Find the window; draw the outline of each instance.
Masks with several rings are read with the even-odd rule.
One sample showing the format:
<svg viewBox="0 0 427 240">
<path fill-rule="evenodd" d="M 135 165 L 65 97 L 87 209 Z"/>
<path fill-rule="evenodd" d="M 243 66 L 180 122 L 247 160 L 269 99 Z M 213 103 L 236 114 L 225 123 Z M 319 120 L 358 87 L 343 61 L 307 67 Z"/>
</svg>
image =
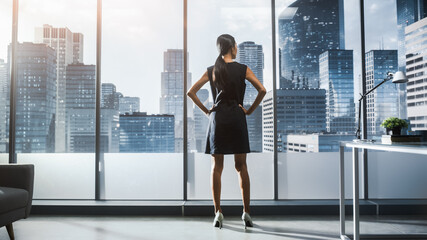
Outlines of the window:
<svg viewBox="0 0 427 240">
<path fill-rule="evenodd" d="M 198 80 L 209 66 L 213 66 L 219 53 L 216 47 L 216 40 L 219 35 L 226 33 L 231 34 L 235 39 L 238 46 L 238 52 L 236 61 L 248 65 L 267 90 L 272 91 L 272 78 L 271 13 L 269 1 L 248 2 L 239 0 L 233 2 L 222 0 L 213 2 L 197 1 L 189 2 L 188 9 L 188 27 L 189 69 L 193 76 L 192 83 Z M 192 103 L 188 108 L 193 110 L 188 112 L 189 167 L 188 199 L 211 199 L 209 176 L 210 174 L 211 156 L 204 153 L 206 144 L 206 134 L 208 118 Z M 253 199 L 273 199 L 273 161 L 272 154 L 263 152 L 263 140 L 262 117 L 266 115 L 262 103 L 252 114 L 246 117 L 248 125 L 249 140 L 252 153 L 248 155 L 248 168 L 251 175 L 252 186 L 251 193 Z M 231 155 L 226 154 L 223 181 L 236 182 L 236 174 L 234 168 L 234 161 Z M 243 105 L 247 108 L 253 103 L 258 91 L 246 80 L 246 91 Z M 241 199 L 240 192 L 237 184 L 230 186 L 223 186 L 223 196 L 227 199 Z M 199 98 L 209 107 L 213 102 L 209 84 L 198 92 Z M 273 129 L 271 128 L 263 134 L 273 133 Z M 268 144 L 264 142 L 265 147 L 271 148 Z M 271 127 L 273 126 L 273 121 L 269 120 Z"/>
<path fill-rule="evenodd" d="M 101 107 L 101 141 L 105 179 L 104 198 L 109 200 L 124 199 L 139 199 L 143 200 L 164 199 L 183 199 L 183 193 L 183 116 L 183 62 L 182 1 L 171 0 L 149 1 L 126 0 L 119 2 L 111 0 L 103 0 L 103 23 Z"/>
<path fill-rule="evenodd" d="M 19 7 L 16 86 L 16 150 L 18 163 L 33 163 L 37 169 L 34 199 L 95 199 L 95 174 L 94 170 L 95 150 L 95 66 L 96 32 L 96 1 L 79 0 L 75 1 L 59 0 L 21 0 Z"/>
<path fill-rule="evenodd" d="M 359 19 L 353 10 L 359 7 L 359 1 L 326 0 L 314 1 L 306 1 L 298 0 L 293 2 L 283 1 L 276 1 L 277 48 L 277 67 L 278 71 L 276 96 L 280 99 L 282 96 L 286 101 L 277 101 L 277 110 L 287 109 L 296 111 L 286 111 L 284 115 L 277 115 L 278 150 L 279 199 L 321 199 L 336 198 L 336 192 L 331 187 L 334 181 L 330 176 L 336 174 L 330 171 L 339 162 L 327 161 L 328 157 L 338 159 L 338 149 L 333 147 L 339 141 L 349 140 L 353 139 L 356 128 L 355 99 L 359 91 L 358 77 L 361 72 Z M 313 165 L 317 167 L 316 174 L 312 173 Z M 302 187 L 307 182 L 316 183 Z M 321 158 L 322 164 L 318 163 Z"/>
</svg>

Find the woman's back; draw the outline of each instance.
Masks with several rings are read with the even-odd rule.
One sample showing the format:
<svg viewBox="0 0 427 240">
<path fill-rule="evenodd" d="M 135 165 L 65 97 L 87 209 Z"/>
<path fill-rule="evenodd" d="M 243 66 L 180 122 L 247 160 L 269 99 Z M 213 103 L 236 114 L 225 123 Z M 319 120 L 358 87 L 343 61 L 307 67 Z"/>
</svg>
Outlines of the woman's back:
<svg viewBox="0 0 427 240">
<path fill-rule="evenodd" d="M 212 66 L 208 68 L 208 72 L 209 80 L 213 97 L 214 103 L 216 105 L 226 102 L 234 101 L 239 104 L 243 105 L 243 101 L 246 87 L 245 81 L 247 66 L 243 64 L 236 62 L 230 62 L 226 63 L 227 75 L 228 77 L 226 81 L 226 84 L 223 89 L 216 86 L 213 81 L 213 76 L 212 72 L 214 67 Z"/>
<path fill-rule="evenodd" d="M 248 134 L 245 113 L 239 105 L 243 105 L 243 100 L 246 86 L 245 82 L 247 66 L 236 62 L 226 63 L 227 77 L 223 88 L 219 87 L 214 84 L 212 75 L 213 67 L 208 67 L 208 75 L 214 101 L 214 106 L 210 115 L 209 125 L 207 135 L 206 153 L 213 154 L 226 154 L 249 153 L 250 151 Z"/>
</svg>

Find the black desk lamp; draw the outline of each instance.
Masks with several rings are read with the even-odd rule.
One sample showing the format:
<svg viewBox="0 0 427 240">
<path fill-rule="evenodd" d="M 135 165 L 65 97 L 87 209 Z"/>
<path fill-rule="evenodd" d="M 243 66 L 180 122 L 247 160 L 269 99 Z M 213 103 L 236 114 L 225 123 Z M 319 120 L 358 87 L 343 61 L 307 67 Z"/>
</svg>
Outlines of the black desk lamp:
<svg viewBox="0 0 427 240">
<path fill-rule="evenodd" d="M 355 141 L 362 141 L 360 132 L 361 128 L 361 104 L 362 100 L 366 98 L 366 96 L 372 92 L 387 81 L 392 80 L 392 82 L 396 84 L 399 83 L 404 83 L 408 82 L 408 80 L 406 76 L 402 71 L 399 71 L 394 74 L 389 72 L 387 73 L 387 77 L 380 83 L 370 90 L 361 96 L 359 100 L 358 122 L 358 128 L 356 132 L 356 137 Z"/>
</svg>

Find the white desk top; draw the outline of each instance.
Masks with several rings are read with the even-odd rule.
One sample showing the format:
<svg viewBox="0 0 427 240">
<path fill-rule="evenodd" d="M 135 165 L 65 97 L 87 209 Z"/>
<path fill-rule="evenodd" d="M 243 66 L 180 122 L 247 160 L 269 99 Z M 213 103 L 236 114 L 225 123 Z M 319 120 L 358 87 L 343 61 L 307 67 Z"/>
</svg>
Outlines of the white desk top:
<svg viewBox="0 0 427 240">
<path fill-rule="evenodd" d="M 364 149 L 379 150 L 395 152 L 413 153 L 418 154 L 423 154 L 427 155 L 427 142 L 403 142 L 387 144 L 380 141 L 372 142 L 362 142 L 364 141 L 357 142 L 344 141 L 340 142 L 340 147 L 347 147 Z"/>
</svg>

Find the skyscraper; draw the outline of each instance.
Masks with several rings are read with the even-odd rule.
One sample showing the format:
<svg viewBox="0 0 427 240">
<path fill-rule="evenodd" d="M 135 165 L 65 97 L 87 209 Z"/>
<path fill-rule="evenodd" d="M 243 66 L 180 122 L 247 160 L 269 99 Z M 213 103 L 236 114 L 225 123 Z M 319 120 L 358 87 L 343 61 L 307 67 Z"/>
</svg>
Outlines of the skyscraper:
<svg viewBox="0 0 427 240">
<path fill-rule="evenodd" d="M 405 71 L 406 66 L 405 47 L 405 28 L 415 22 L 427 16 L 427 0 L 396 0 L 397 19 L 398 39 L 398 61 L 399 71 Z"/>
<path fill-rule="evenodd" d="M 249 41 L 238 44 L 238 50 L 236 58 L 236 62 L 247 65 L 253 72 L 255 76 L 259 79 L 262 85 L 263 83 L 264 56 L 262 45 L 254 44 L 256 43 Z M 258 93 L 256 89 L 248 81 L 247 83 L 245 93 L 244 101 L 244 105 L 248 105 L 253 103 Z"/>
<path fill-rule="evenodd" d="M 367 96 L 367 127 L 368 135 L 373 136 L 377 136 L 382 135 L 385 131 L 380 125 L 382 121 L 389 117 L 397 117 L 399 113 L 399 94 L 397 85 L 390 81 L 385 83 Z M 386 78 L 388 72 L 396 72 L 398 68 L 397 50 L 371 50 L 365 54 L 366 60 L 366 80 L 367 84 L 366 89 L 368 91 L 381 82 Z"/>
<path fill-rule="evenodd" d="M 95 76 L 95 65 L 86 65 L 80 63 L 76 64 L 71 64 L 66 67 L 66 122 L 67 152 L 94 152 L 95 148 L 95 114 L 96 92 L 95 85 L 96 81 Z"/>
<path fill-rule="evenodd" d="M 121 94 L 116 91 L 116 87 L 114 84 L 110 83 L 102 83 L 101 86 L 101 108 L 112 109 L 120 110 L 119 109 L 119 98 Z"/>
<path fill-rule="evenodd" d="M 307 89 L 278 89 L 276 93 L 277 99 L 277 126 L 278 150 L 279 152 L 286 151 L 286 136 L 290 134 L 299 134 L 320 133 L 326 131 L 326 125 L 325 121 L 326 117 L 326 91 L 323 89 Z M 263 111 L 262 127 L 263 129 L 263 151 L 273 152 L 273 142 L 274 138 L 273 131 L 273 126 L 274 122 L 273 115 L 273 92 L 269 91 L 264 98 L 262 111 Z"/>
<path fill-rule="evenodd" d="M 152 152 L 156 153 L 167 152 L 174 152 L 174 140 L 175 136 L 174 132 L 175 124 L 174 116 L 162 114 L 156 115 L 148 115 L 144 112 L 135 112 L 132 114 L 120 114 L 120 152 Z"/>
<path fill-rule="evenodd" d="M 355 120 L 353 72 L 353 50 L 329 50 L 319 55 L 320 88 L 325 89 L 326 91 L 326 130 L 330 133 L 344 133 L 353 134 L 355 131 Z"/>
<path fill-rule="evenodd" d="M 278 47 L 282 50 L 281 55 L 281 82 L 280 87 L 285 89 L 288 81 L 296 82 L 298 80 L 307 86 L 317 88 L 319 84 L 318 56 L 322 53 L 328 50 L 345 48 L 344 35 L 344 21 L 343 0 L 297 0 L 286 8 L 279 16 L 279 43 Z"/>
<path fill-rule="evenodd" d="M 176 151 L 182 151 L 183 137 L 183 103 L 186 98 L 187 102 L 188 116 L 193 116 L 192 110 L 193 110 L 191 99 L 184 97 L 184 58 L 182 49 L 168 49 L 164 54 L 164 66 L 163 71 L 161 74 L 161 86 L 160 109 L 161 114 L 175 115 L 175 147 Z M 187 81 L 187 86 L 191 87 L 191 73 L 188 72 Z M 194 132 L 193 134 L 189 132 L 188 136 L 194 136 Z M 195 129 L 189 127 L 189 129 Z"/>
<path fill-rule="evenodd" d="M 122 114 L 128 113 L 131 114 L 134 112 L 140 112 L 140 98 L 138 97 L 134 97 L 122 96 L 120 97 L 119 98 L 119 113 Z"/>
<path fill-rule="evenodd" d="M 101 86 L 101 142 L 101 148 L 105 152 L 119 152 L 119 140 L 120 136 L 119 127 L 119 99 L 122 94 L 116 91 L 116 86 L 111 83 L 102 83 Z"/>
<path fill-rule="evenodd" d="M 73 33 L 67 28 L 55 28 L 48 24 L 44 24 L 43 27 L 35 27 L 35 43 L 45 43 L 56 51 L 56 75 L 57 86 L 56 101 L 55 145 L 55 152 L 65 152 L 66 144 L 66 139 L 65 135 L 66 131 L 65 127 L 66 115 L 65 111 L 66 85 L 66 65 L 73 63 L 74 59 L 79 60 L 83 60 L 83 36 L 81 35 L 81 44 L 75 43 L 73 39 Z M 77 50 L 74 50 L 76 45 L 81 45 L 81 49 Z"/>
<path fill-rule="evenodd" d="M 406 27 L 405 31 L 406 35 L 406 70 L 408 79 L 407 88 L 407 103 L 408 117 L 410 121 L 412 130 L 421 131 L 427 131 L 427 79 L 426 75 L 427 69 L 427 65 L 425 61 L 425 52 L 427 48 L 427 17 Z"/>
<path fill-rule="evenodd" d="M 397 0 L 396 3 L 397 15 L 398 47 L 398 65 L 399 71 L 405 71 L 406 69 L 405 41 L 405 28 L 415 22 L 427 16 L 427 0 Z M 407 95 L 406 84 L 399 84 L 399 117 L 404 119 L 407 118 Z"/>
<path fill-rule="evenodd" d="M 9 65 L 2 59 L 0 59 L 0 153 L 4 153 L 7 151 L 8 143 L 8 121 L 9 115 L 8 117 L 9 110 L 8 112 L 9 88 L 9 73 L 8 75 L 9 69 Z"/>
<path fill-rule="evenodd" d="M 263 78 L 264 58 L 262 45 L 254 44 L 256 43 L 249 41 L 238 44 L 238 52 L 236 58 L 237 61 L 248 66 L 252 70 L 254 74 L 259 80 L 263 85 Z M 251 114 L 246 117 L 247 121 L 249 138 L 250 146 L 251 151 L 256 152 L 262 152 L 262 128 L 258 127 L 262 125 L 262 106 L 260 106 Z M 256 98 L 258 92 L 254 86 L 250 82 L 246 81 L 246 86 L 244 100 L 244 107 L 249 108 Z"/>
<path fill-rule="evenodd" d="M 55 124 L 56 96 L 56 68 L 56 54 L 54 49 L 44 44 L 37 44 L 26 42 L 17 44 L 17 51 L 16 60 L 17 64 L 16 93 L 16 153 L 34 153 L 55 152 Z M 9 55 L 8 62 L 10 62 L 11 48 L 9 45 Z"/>
</svg>

